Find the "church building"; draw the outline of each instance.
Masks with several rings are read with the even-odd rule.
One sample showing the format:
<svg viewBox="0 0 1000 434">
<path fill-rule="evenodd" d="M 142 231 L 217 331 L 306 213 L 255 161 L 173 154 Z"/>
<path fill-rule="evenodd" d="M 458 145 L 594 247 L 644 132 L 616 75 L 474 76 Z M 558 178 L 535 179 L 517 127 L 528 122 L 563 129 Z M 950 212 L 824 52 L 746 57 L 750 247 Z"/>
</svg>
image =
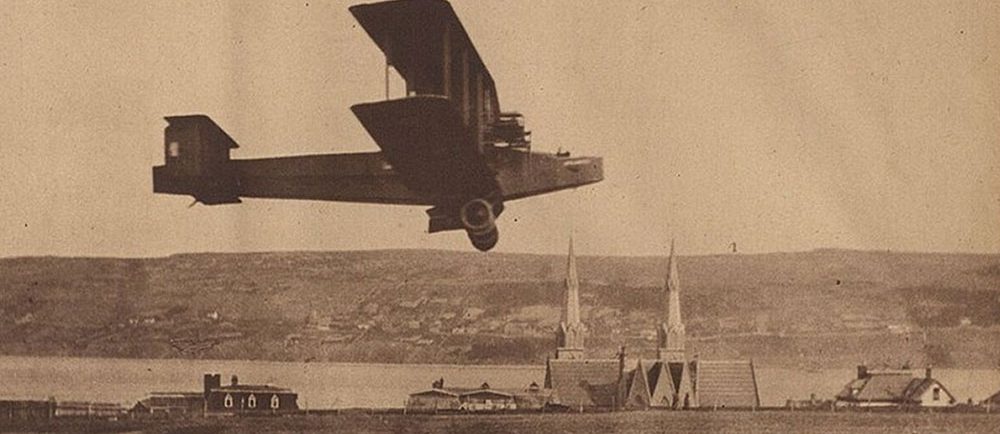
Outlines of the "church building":
<svg viewBox="0 0 1000 434">
<path fill-rule="evenodd" d="M 688 361 L 685 348 L 686 332 L 681 316 L 680 294 L 681 290 L 673 240 L 667 267 L 667 274 L 664 287 L 664 299 L 663 311 L 665 319 L 657 328 L 657 359 L 646 363 L 647 372 L 646 377 L 649 384 L 649 395 L 648 406 L 679 409 L 697 406 L 694 395 L 692 374 L 693 364 Z M 637 369 L 645 368 L 641 362 Z"/>
<path fill-rule="evenodd" d="M 575 256 L 573 252 L 572 240 L 570 240 L 565 286 L 565 304 L 561 320 L 556 332 L 557 349 L 555 358 L 547 360 L 544 387 L 553 391 L 553 402 L 572 409 L 599 408 L 611 409 L 620 407 L 624 364 L 623 354 L 613 359 L 586 359 L 584 352 L 584 337 L 586 330 L 581 320 L 579 300 L 579 284 Z"/>
<path fill-rule="evenodd" d="M 553 402 L 574 409 L 600 408 L 609 409 L 647 409 L 651 408 L 682 409 L 703 406 L 714 408 L 754 408 L 760 405 L 753 366 L 749 361 L 693 361 L 688 358 L 685 347 L 686 333 L 681 315 L 680 294 L 681 288 L 673 241 L 671 246 L 663 295 L 663 320 L 657 328 L 657 358 L 653 360 L 638 360 L 634 367 L 626 367 L 625 348 L 621 349 L 615 359 L 589 359 L 585 357 L 584 340 L 586 329 L 581 320 L 579 301 L 579 285 L 575 258 L 571 239 L 565 284 L 565 304 L 561 321 L 556 331 L 557 348 L 555 358 L 546 362 L 545 388 L 552 390 Z"/>
</svg>

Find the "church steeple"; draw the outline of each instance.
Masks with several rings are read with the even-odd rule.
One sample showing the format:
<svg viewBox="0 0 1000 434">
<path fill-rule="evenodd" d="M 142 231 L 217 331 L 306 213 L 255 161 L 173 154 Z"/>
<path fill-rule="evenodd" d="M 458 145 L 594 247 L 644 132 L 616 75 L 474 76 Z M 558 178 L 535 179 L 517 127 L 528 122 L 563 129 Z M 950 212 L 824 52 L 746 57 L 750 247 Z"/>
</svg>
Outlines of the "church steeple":
<svg viewBox="0 0 1000 434">
<path fill-rule="evenodd" d="M 565 282 L 565 305 L 562 315 L 562 320 L 557 331 L 557 359 L 583 359 L 585 328 L 580 320 L 579 291 L 579 285 L 575 257 L 573 250 L 572 238 L 570 238 L 566 277 Z"/>
<path fill-rule="evenodd" d="M 566 276 L 564 282 L 564 286 L 566 290 L 566 305 L 563 314 L 562 321 L 568 324 L 580 323 L 579 300 L 579 287 L 576 263 L 573 247 L 572 236 L 569 240 L 569 249 Z"/>
<path fill-rule="evenodd" d="M 668 270 L 665 283 L 665 321 L 658 329 L 658 358 L 665 361 L 685 361 L 685 328 L 681 318 L 680 299 L 680 285 L 675 254 L 674 241 L 671 239 L 670 255 L 668 261 Z"/>
</svg>

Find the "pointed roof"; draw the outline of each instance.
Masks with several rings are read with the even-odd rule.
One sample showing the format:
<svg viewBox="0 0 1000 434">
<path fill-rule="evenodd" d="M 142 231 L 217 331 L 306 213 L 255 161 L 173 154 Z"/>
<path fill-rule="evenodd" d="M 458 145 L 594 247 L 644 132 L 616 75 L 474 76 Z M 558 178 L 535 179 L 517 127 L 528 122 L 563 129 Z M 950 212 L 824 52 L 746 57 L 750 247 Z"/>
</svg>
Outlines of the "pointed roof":
<svg viewBox="0 0 1000 434">
<path fill-rule="evenodd" d="M 677 262 L 675 256 L 675 244 L 672 238 L 670 248 L 670 254 L 668 260 L 668 273 L 666 279 L 665 287 L 667 298 L 666 302 L 667 306 L 666 312 L 668 325 L 682 324 L 679 296 L 680 289 L 679 274 L 677 268 Z"/>
<path fill-rule="evenodd" d="M 650 362 L 650 365 L 647 375 L 650 392 L 650 405 L 656 407 L 668 407 L 673 404 L 672 400 L 676 392 L 673 383 L 670 378 L 670 374 L 667 372 L 666 365 L 663 361 L 657 360 Z"/>
<path fill-rule="evenodd" d="M 625 406 L 631 408 L 648 408 L 650 405 L 650 400 L 651 396 L 649 378 L 648 380 L 646 370 L 641 359 L 637 361 L 637 367 L 629 373 L 627 381 L 628 389 L 625 401 Z"/>
<path fill-rule="evenodd" d="M 565 279 L 566 297 L 566 305 L 563 314 L 563 321 L 567 324 L 575 324 L 580 323 L 579 286 L 577 270 L 575 257 L 573 249 L 573 240 L 571 235 L 569 242 L 569 246 L 566 277 Z"/>
</svg>

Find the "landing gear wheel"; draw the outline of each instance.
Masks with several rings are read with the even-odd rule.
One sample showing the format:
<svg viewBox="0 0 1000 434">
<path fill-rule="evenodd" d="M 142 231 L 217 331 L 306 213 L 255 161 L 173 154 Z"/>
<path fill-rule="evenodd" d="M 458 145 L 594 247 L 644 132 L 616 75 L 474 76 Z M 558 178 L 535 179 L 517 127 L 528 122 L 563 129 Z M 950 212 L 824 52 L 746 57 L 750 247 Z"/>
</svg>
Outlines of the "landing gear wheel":
<svg viewBox="0 0 1000 434">
<path fill-rule="evenodd" d="M 475 199 L 466 203 L 460 210 L 460 219 L 464 227 L 471 233 L 484 234 L 493 228 L 494 224 L 493 206 L 485 200 L 481 199 Z"/>
<path fill-rule="evenodd" d="M 481 251 L 485 252 L 490 250 L 497 244 L 499 236 L 498 230 L 495 226 L 492 230 L 478 235 L 471 232 L 468 233 L 470 241 L 471 241 L 474 247 Z"/>
</svg>

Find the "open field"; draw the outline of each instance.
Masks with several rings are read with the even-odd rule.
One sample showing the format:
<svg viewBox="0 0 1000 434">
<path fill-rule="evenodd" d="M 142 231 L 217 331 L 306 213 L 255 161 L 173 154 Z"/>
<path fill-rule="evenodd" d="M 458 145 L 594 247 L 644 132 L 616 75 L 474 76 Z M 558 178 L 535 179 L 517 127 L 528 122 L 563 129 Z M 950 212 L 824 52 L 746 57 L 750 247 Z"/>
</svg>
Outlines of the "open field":
<svg viewBox="0 0 1000 434">
<path fill-rule="evenodd" d="M 0 432 L 29 431 L 65 432 L 86 430 L 108 432 L 185 433 L 234 433 L 257 432 L 281 433 L 304 432 L 399 433 L 516 433 L 531 432 L 564 433 L 663 432 L 760 433 L 781 432 L 850 433 L 987 433 L 1000 431 L 1000 414 L 964 413 L 847 413 L 770 411 L 750 412 L 679 412 L 650 411 L 644 412 L 577 414 L 461 415 L 442 416 L 408 415 L 369 415 L 356 413 L 339 415 L 313 415 L 278 418 L 246 418 L 196 419 L 185 421 L 129 421 L 88 424 L 63 422 L 47 425 L 0 428 Z"/>
</svg>

